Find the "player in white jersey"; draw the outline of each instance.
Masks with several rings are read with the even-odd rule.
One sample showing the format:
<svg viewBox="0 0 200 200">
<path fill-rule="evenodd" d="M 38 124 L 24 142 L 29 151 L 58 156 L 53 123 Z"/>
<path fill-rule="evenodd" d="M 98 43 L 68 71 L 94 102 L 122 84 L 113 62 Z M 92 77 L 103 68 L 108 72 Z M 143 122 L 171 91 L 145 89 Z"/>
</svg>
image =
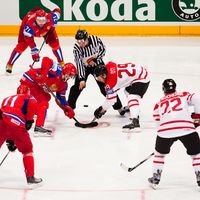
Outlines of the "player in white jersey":
<svg viewBox="0 0 200 200">
<path fill-rule="evenodd" d="M 117 64 L 113 62 L 110 62 L 105 65 L 100 65 L 95 68 L 94 73 L 98 81 L 105 83 L 106 99 L 102 106 L 101 106 L 95 110 L 94 114 L 97 119 L 102 117 L 108 109 L 116 102 L 117 98 L 117 91 L 122 88 L 125 88 L 125 92 L 127 97 L 129 109 L 130 109 L 130 117 L 131 123 L 122 127 L 127 130 L 140 128 L 139 119 L 139 110 L 140 100 L 146 92 L 150 82 L 148 72 L 144 67 L 135 65 L 134 63 Z"/>
<path fill-rule="evenodd" d="M 192 95 L 188 92 L 176 92 L 176 82 L 172 79 L 167 79 L 163 82 L 162 86 L 165 96 L 156 104 L 154 108 L 154 112 L 153 116 L 158 126 L 157 131 L 157 135 L 155 147 L 155 151 L 153 163 L 153 176 L 150 178 L 148 180 L 152 187 L 155 189 L 158 184 L 159 184 L 164 163 L 165 159 L 165 155 L 169 153 L 172 145 L 175 141 L 180 140 L 184 146 L 187 150 L 187 154 L 191 156 L 192 160 L 192 165 L 194 169 L 198 186 L 200 186 L 200 141 L 199 136 L 194 127 L 199 125 L 200 117 L 200 95 L 193 93 Z M 193 106 L 194 112 L 191 116 L 189 109 L 190 106 Z M 194 125 L 194 119 L 196 124 Z"/>
</svg>

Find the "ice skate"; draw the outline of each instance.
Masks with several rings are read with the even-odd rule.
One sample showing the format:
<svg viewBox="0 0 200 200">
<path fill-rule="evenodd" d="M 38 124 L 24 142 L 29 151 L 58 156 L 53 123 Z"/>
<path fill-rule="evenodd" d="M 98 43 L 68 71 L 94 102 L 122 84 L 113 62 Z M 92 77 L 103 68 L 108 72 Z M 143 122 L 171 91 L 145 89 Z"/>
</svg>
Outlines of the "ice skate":
<svg viewBox="0 0 200 200">
<path fill-rule="evenodd" d="M 154 188 L 152 189 L 157 189 L 157 187 L 160 181 L 162 170 L 157 170 L 157 173 L 153 173 L 153 177 L 149 178 L 148 181 L 150 185 L 150 187 Z"/>
<path fill-rule="evenodd" d="M 139 120 L 138 118 L 133 118 L 131 123 L 122 127 L 123 128 L 123 132 L 140 132 L 141 131 L 140 127 Z"/>
<path fill-rule="evenodd" d="M 12 71 L 12 69 L 13 65 L 7 64 L 6 69 L 6 73 L 7 75 L 11 75 Z"/>
<path fill-rule="evenodd" d="M 160 180 L 153 177 L 149 178 L 148 177 L 148 181 L 150 185 L 150 187 L 156 190 L 160 181 Z"/>
<path fill-rule="evenodd" d="M 45 127 L 39 126 L 35 126 L 34 131 L 34 132 L 33 136 L 36 137 L 51 137 L 52 135 L 52 131 L 48 129 L 43 128 Z"/>
<path fill-rule="evenodd" d="M 200 188 L 200 171 L 196 171 L 195 173 L 196 175 L 197 184 Z"/>
<path fill-rule="evenodd" d="M 118 109 L 119 114 L 122 116 L 126 115 L 125 114 L 125 110 L 122 108 L 120 109 Z"/>
<path fill-rule="evenodd" d="M 119 114 L 122 116 L 126 115 L 124 114 L 131 111 L 130 110 L 128 106 L 126 106 L 120 109 L 118 109 Z"/>
<path fill-rule="evenodd" d="M 125 112 L 126 113 L 130 112 L 129 106 L 124 106 L 123 109 Z"/>
<path fill-rule="evenodd" d="M 29 189 L 34 189 L 39 187 L 42 186 L 43 182 L 44 181 L 40 178 L 36 178 L 33 176 L 29 177 L 27 177 L 27 182 Z"/>
</svg>

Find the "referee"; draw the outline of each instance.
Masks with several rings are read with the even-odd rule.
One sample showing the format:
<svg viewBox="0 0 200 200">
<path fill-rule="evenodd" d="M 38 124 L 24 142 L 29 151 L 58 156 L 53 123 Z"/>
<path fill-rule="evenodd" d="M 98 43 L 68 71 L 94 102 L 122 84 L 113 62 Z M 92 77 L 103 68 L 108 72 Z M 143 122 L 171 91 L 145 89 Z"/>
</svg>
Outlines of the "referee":
<svg viewBox="0 0 200 200">
<path fill-rule="evenodd" d="M 74 57 L 77 68 L 78 74 L 75 79 L 75 84 L 71 87 L 68 100 L 69 106 L 74 109 L 76 108 L 76 102 L 79 96 L 82 91 L 86 86 L 86 82 L 90 74 L 94 75 L 94 68 L 100 64 L 104 64 L 103 57 L 105 56 L 105 52 L 106 52 L 105 46 L 99 37 L 92 35 L 88 36 L 88 34 L 86 30 L 78 30 L 75 36 L 77 43 L 75 43 L 73 50 Z M 120 115 L 124 115 L 125 111 L 123 110 L 121 102 L 119 98 L 117 96 L 117 101 L 113 106 L 114 110 L 118 110 L 120 114 Z M 98 85 L 101 92 L 106 97 L 106 93 L 104 87 L 104 83 L 99 82 L 95 79 Z"/>
</svg>

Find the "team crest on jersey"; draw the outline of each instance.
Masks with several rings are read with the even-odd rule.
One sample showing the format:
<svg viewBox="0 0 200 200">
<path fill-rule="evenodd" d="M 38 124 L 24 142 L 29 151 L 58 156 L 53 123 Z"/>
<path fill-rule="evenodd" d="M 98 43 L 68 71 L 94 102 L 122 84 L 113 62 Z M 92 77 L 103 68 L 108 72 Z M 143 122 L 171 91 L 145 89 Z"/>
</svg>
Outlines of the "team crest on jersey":
<svg viewBox="0 0 200 200">
<path fill-rule="evenodd" d="M 185 21 L 194 21 L 200 19 L 200 1 L 198 0 L 172 0 L 172 7 L 175 14 L 181 19 Z"/>
<path fill-rule="evenodd" d="M 113 94 L 114 93 L 113 89 L 111 89 L 109 85 L 106 85 L 105 88 L 107 94 Z"/>
<path fill-rule="evenodd" d="M 56 84 L 52 84 L 50 87 L 50 88 L 52 91 L 56 91 L 58 89 Z"/>
</svg>

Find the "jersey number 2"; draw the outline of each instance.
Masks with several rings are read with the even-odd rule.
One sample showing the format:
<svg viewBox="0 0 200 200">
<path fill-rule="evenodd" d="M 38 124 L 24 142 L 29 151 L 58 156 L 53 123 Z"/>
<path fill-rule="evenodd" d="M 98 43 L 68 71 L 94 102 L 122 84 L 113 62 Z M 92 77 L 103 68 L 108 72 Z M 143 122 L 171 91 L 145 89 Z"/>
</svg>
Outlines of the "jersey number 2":
<svg viewBox="0 0 200 200">
<path fill-rule="evenodd" d="M 135 75 L 136 72 L 135 71 L 134 66 L 136 66 L 130 63 L 122 65 L 118 65 L 118 66 L 120 69 L 118 71 L 118 77 L 121 78 L 122 78 L 122 73 L 126 73 L 127 75 L 131 77 Z"/>
<path fill-rule="evenodd" d="M 174 98 L 169 100 L 168 100 L 161 103 L 161 106 L 164 110 L 162 114 L 163 115 L 166 113 L 170 113 L 172 111 L 179 111 L 184 109 L 181 107 L 181 99 L 179 98 Z M 171 105 L 171 110 L 169 106 L 169 105 Z"/>
</svg>

